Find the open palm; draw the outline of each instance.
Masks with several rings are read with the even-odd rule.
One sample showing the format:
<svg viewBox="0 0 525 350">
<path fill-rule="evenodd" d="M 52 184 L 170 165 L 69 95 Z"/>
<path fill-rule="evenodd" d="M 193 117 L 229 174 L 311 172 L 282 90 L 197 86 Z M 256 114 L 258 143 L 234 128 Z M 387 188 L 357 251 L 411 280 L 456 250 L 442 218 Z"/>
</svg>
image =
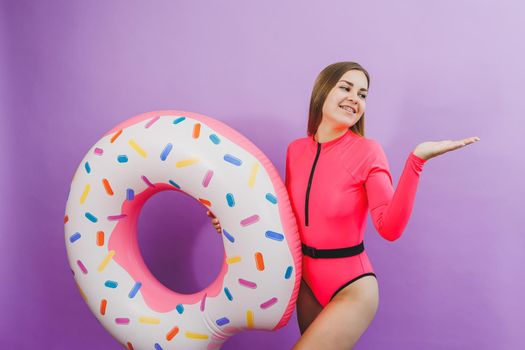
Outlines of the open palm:
<svg viewBox="0 0 525 350">
<path fill-rule="evenodd" d="M 430 141 L 424 142 L 418 145 L 413 152 L 417 156 L 423 159 L 427 160 L 445 153 L 458 149 L 475 142 L 479 141 L 481 139 L 478 137 L 470 137 L 460 140 L 456 140 Z"/>
</svg>

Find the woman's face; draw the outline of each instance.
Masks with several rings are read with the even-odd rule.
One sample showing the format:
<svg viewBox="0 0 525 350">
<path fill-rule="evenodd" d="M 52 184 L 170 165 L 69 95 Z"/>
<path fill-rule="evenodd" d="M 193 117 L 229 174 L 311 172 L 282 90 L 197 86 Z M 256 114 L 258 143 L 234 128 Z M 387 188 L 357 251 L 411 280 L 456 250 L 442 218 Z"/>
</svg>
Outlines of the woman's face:
<svg viewBox="0 0 525 350">
<path fill-rule="evenodd" d="M 330 91 L 323 105 L 322 112 L 322 123 L 328 123 L 331 128 L 336 129 L 346 129 L 354 125 L 361 117 L 365 110 L 368 84 L 366 76 L 362 71 L 356 70 L 350 70 L 344 74 Z"/>
</svg>

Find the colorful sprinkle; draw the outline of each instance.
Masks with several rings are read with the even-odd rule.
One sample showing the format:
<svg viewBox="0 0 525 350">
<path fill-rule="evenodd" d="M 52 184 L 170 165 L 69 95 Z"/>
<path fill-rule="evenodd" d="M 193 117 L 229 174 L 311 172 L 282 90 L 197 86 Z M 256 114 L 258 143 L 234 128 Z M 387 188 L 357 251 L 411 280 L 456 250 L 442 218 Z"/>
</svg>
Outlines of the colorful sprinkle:
<svg viewBox="0 0 525 350">
<path fill-rule="evenodd" d="M 64 224 L 68 222 L 69 220 L 69 219 L 68 215 L 65 215 L 64 218 Z"/>
<path fill-rule="evenodd" d="M 126 199 L 130 201 L 134 199 L 134 190 L 130 188 L 129 187 L 126 191 Z"/>
<path fill-rule="evenodd" d="M 223 317 L 221 318 L 216 320 L 216 324 L 219 326 L 222 326 L 230 323 L 230 321 L 227 317 Z"/>
<path fill-rule="evenodd" d="M 240 225 L 244 227 L 259 221 L 260 217 L 257 215 L 253 215 L 251 216 L 246 218 L 242 220 L 241 219 Z"/>
<path fill-rule="evenodd" d="M 127 342 L 128 350 L 134 350 L 133 346 L 131 342 Z"/>
<path fill-rule="evenodd" d="M 269 193 L 267 193 L 265 197 L 267 200 L 273 204 L 276 204 L 277 203 L 277 199 L 273 194 Z"/>
<path fill-rule="evenodd" d="M 122 134 L 122 130 L 120 130 L 115 134 L 113 134 L 115 135 L 111 138 L 110 143 L 112 143 Z"/>
<path fill-rule="evenodd" d="M 184 311 L 184 306 L 182 304 L 178 304 L 176 307 L 177 312 L 180 314 L 182 314 Z"/>
<path fill-rule="evenodd" d="M 187 118 L 185 117 L 181 117 L 177 118 L 177 119 L 173 121 L 173 124 L 177 124 L 185 120 Z"/>
<path fill-rule="evenodd" d="M 198 200 L 204 205 L 209 206 L 207 207 L 211 206 L 211 202 L 210 201 L 205 199 L 199 198 Z"/>
<path fill-rule="evenodd" d="M 285 279 L 289 279 L 290 278 L 292 274 L 293 268 L 292 266 L 288 266 L 288 268 L 286 270 L 285 275 Z"/>
<path fill-rule="evenodd" d="M 226 196 L 227 202 L 229 207 L 234 207 L 235 205 L 235 201 L 234 197 L 232 193 L 227 193 Z"/>
<path fill-rule="evenodd" d="M 205 309 L 205 305 L 207 294 L 208 293 L 205 293 L 201 301 L 200 307 L 200 311 L 204 311 Z"/>
<path fill-rule="evenodd" d="M 107 218 L 109 221 L 113 221 L 120 220 L 127 217 L 127 215 L 125 214 L 118 214 L 120 215 L 116 215 L 108 216 Z"/>
<path fill-rule="evenodd" d="M 200 123 L 196 123 L 194 126 L 193 130 L 192 137 L 196 139 L 199 138 L 200 135 L 201 125 Z"/>
<path fill-rule="evenodd" d="M 78 232 L 77 232 L 72 235 L 71 235 L 69 239 L 71 243 L 73 243 L 79 239 L 81 238 L 81 234 Z"/>
<path fill-rule="evenodd" d="M 226 286 L 224 289 L 224 292 L 226 296 L 228 299 L 228 300 L 232 301 L 233 299 L 233 298 L 228 288 Z"/>
<path fill-rule="evenodd" d="M 115 250 L 110 250 L 107 255 L 103 260 L 97 270 L 98 272 L 102 272 L 110 261 L 114 256 L 115 254 Z"/>
<path fill-rule="evenodd" d="M 263 256 L 261 252 L 256 252 L 255 255 L 256 266 L 259 271 L 263 271 L 265 267 L 264 264 Z"/>
<path fill-rule="evenodd" d="M 120 325 L 126 325 L 130 323 L 130 319 L 128 318 L 115 318 L 115 322 Z"/>
<path fill-rule="evenodd" d="M 145 158 L 147 157 L 147 154 L 142 147 L 141 147 L 132 139 L 131 138 L 128 142 L 129 145 L 141 156 Z"/>
<path fill-rule="evenodd" d="M 127 163 L 128 161 L 128 157 L 125 155 L 120 155 L 117 157 L 117 161 L 120 163 Z"/>
<path fill-rule="evenodd" d="M 169 342 L 170 341 L 178 334 L 179 330 L 180 329 L 176 326 L 170 330 L 166 336 L 166 338 Z"/>
<path fill-rule="evenodd" d="M 241 257 L 239 256 L 233 256 L 235 257 L 231 257 L 226 259 L 226 263 L 229 264 L 237 263 L 241 261 Z"/>
<path fill-rule="evenodd" d="M 180 189 L 180 185 L 179 185 L 172 180 L 169 180 L 169 183 L 175 187 L 179 189 Z"/>
<path fill-rule="evenodd" d="M 155 188 L 155 186 L 146 176 L 142 175 L 141 178 L 149 187 Z"/>
<path fill-rule="evenodd" d="M 219 137 L 215 134 L 211 134 L 209 137 L 211 141 L 215 144 L 219 144 L 221 141 Z"/>
<path fill-rule="evenodd" d="M 180 168 L 195 164 L 195 163 L 199 162 L 199 159 L 197 158 L 191 158 L 189 159 L 183 160 L 176 163 L 176 167 L 179 168 Z"/>
<path fill-rule="evenodd" d="M 85 169 L 88 174 L 91 172 L 91 168 L 89 162 L 85 162 Z"/>
<path fill-rule="evenodd" d="M 106 311 L 107 304 L 107 300 L 106 299 L 102 299 L 100 305 L 100 313 L 101 315 L 105 315 Z"/>
<path fill-rule="evenodd" d="M 168 158 L 167 157 L 171 151 L 173 147 L 174 146 L 170 143 L 168 143 L 165 147 L 160 156 L 160 158 L 163 162 L 164 161 Z"/>
<path fill-rule="evenodd" d="M 208 339 L 209 337 L 208 335 L 204 334 L 197 333 L 191 332 L 186 332 L 185 335 L 187 338 L 196 339 Z"/>
<path fill-rule="evenodd" d="M 132 289 L 131 290 L 128 295 L 129 298 L 134 298 L 140 289 L 142 285 L 140 282 L 136 282 Z"/>
<path fill-rule="evenodd" d="M 234 243 L 235 239 L 231 234 L 229 234 L 223 227 L 222 232 L 223 232 L 225 237 L 232 243 Z"/>
<path fill-rule="evenodd" d="M 275 296 L 267 301 L 261 304 L 260 307 L 262 309 L 266 309 L 272 306 L 277 303 L 278 300 Z"/>
<path fill-rule="evenodd" d="M 256 177 L 259 167 L 258 163 L 255 163 L 252 167 L 248 183 L 248 186 L 252 189 L 255 183 Z"/>
<path fill-rule="evenodd" d="M 160 319 L 158 318 L 151 317 L 147 317 L 141 316 L 143 317 L 139 317 L 139 323 L 148 324 L 160 324 Z"/>
<path fill-rule="evenodd" d="M 114 193 L 109 182 L 105 177 L 102 181 L 104 187 L 107 194 L 109 195 L 113 195 Z"/>
<path fill-rule="evenodd" d="M 239 278 L 238 280 L 239 284 L 243 285 L 244 286 L 252 289 L 256 289 L 257 288 L 257 284 L 255 283 L 254 282 Z"/>
<path fill-rule="evenodd" d="M 103 246 L 104 244 L 104 232 L 102 231 L 98 231 L 97 234 L 97 245 L 99 246 Z"/>
<path fill-rule="evenodd" d="M 155 350 L 163 350 L 163 349 L 160 344 L 156 343 L 154 345 Z"/>
<path fill-rule="evenodd" d="M 158 120 L 160 119 L 160 116 L 159 116 L 152 118 L 145 126 L 145 128 L 148 128 Z"/>
<path fill-rule="evenodd" d="M 253 328 L 254 324 L 254 316 L 253 311 L 249 310 L 247 310 L 246 315 L 246 324 L 248 328 Z"/>
<path fill-rule="evenodd" d="M 242 161 L 238 158 L 230 154 L 226 154 L 223 159 L 228 162 L 234 165 L 239 166 L 242 164 Z"/>
<path fill-rule="evenodd" d="M 104 285 L 109 288 L 117 288 L 118 284 L 118 282 L 110 280 L 107 280 Z"/>
<path fill-rule="evenodd" d="M 85 217 L 89 220 L 94 223 L 96 223 L 98 220 L 94 215 L 88 212 L 86 212 L 85 215 Z"/>
<path fill-rule="evenodd" d="M 80 204 L 83 204 L 85 201 L 90 190 L 90 186 L 91 185 L 87 184 L 84 189 L 80 198 Z"/>
<path fill-rule="evenodd" d="M 99 156 L 103 154 L 103 149 L 99 148 L 95 148 L 94 150 L 94 154 L 99 155 Z"/>
<path fill-rule="evenodd" d="M 278 241 L 283 241 L 284 237 L 284 235 L 273 231 L 266 231 L 265 236 L 270 239 Z"/>
<path fill-rule="evenodd" d="M 83 273 L 86 274 L 88 273 L 88 271 L 84 264 L 81 262 L 83 261 L 77 260 L 77 264 Z"/>
<path fill-rule="evenodd" d="M 213 176 L 214 172 L 212 170 L 208 170 L 206 173 L 204 178 L 202 184 L 204 187 L 208 187 L 210 181 Z"/>
</svg>

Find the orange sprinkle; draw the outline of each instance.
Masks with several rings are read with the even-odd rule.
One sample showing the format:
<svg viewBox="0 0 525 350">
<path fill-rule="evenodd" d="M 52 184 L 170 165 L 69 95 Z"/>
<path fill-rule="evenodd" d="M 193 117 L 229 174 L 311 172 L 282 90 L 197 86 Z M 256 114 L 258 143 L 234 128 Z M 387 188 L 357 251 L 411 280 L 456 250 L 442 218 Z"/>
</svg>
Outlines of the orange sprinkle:
<svg viewBox="0 0 525 350">
<path fill-rule="evenodd" d="M 100 307 L 100 311 L 101 315 L 105 315 L 107 303 L 107 300 L 106 299 L 102 299 L 101 302 Z"/>
<path fill-rule="evenodd" d="M 64 220 L 64 224 L 68 222 L 69 218 L 68 219 L 68 215 L 65 215 Z"/>
<path fill-rule="evenodd" d="M 98 231 L 97 234 L 97 245 L 99 246 L 103 246 L 104 244 L 104 232 L 102 231 Z"/>
<path fill-rule="evenodd" d="M 134 350 L 133 346 L 131 342 L 127 342 L 127 346 L 129 350 Z"/>
<path fill-rule="evenodd" d="M 258 252 L 255 254 L 256 266 L 259 271 L 263 271 L 265 267 L 262 253 Z"/>
<path fill-rule="evenodd" d="M 166 336 L 166 338 L 169 342 L 170 341 L 174 338 L 174 336 L 178 334 L 179 330 L 180 329 L 176 326 L 174 326 Z"/>
<path fill-rule="evenodd" d="M 195 139 L 199 138 L 200 133 L 201 125 L 200 123 L 196 123 L 194 126 L 193 131 L 193 135 L 192 135 Z"/>
<path fill-rule="evenodd" d="M 102 181 L 105 189 L 106 191 L 109 195 L 113 195 L 114 193 L 107 179 L 105 177 Z"/>
<path fill-rule="evenodd" d="M 122 129 L 120 130 L 111 138 L 110 143 L 113 143 L 121 134 L 122 133 Z"/>
<path fill-rule="evenodd" d="M 199 198 L 198 200 L 203 204 L 207 206 L 211 206 L 211 202 L 208 200 L 204 200 L 206 199 Z"/>
</svg>

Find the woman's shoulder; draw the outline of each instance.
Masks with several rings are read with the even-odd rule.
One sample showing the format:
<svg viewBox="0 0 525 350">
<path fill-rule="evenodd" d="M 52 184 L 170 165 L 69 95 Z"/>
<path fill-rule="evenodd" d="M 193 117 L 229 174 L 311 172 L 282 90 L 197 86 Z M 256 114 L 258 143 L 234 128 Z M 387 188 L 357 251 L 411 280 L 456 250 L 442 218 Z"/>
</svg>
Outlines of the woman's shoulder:
<svg viewBox="0 0 525 350">
<path fill-rule="evenodd" d="M 309 137 L 307 136 L 299 138 L 293 140 L 288 144 L 287 148 L 287 152 L 293 151 L 291 150 L 301 148 L 307 145 L 309 140 Z"/>
</svg>

